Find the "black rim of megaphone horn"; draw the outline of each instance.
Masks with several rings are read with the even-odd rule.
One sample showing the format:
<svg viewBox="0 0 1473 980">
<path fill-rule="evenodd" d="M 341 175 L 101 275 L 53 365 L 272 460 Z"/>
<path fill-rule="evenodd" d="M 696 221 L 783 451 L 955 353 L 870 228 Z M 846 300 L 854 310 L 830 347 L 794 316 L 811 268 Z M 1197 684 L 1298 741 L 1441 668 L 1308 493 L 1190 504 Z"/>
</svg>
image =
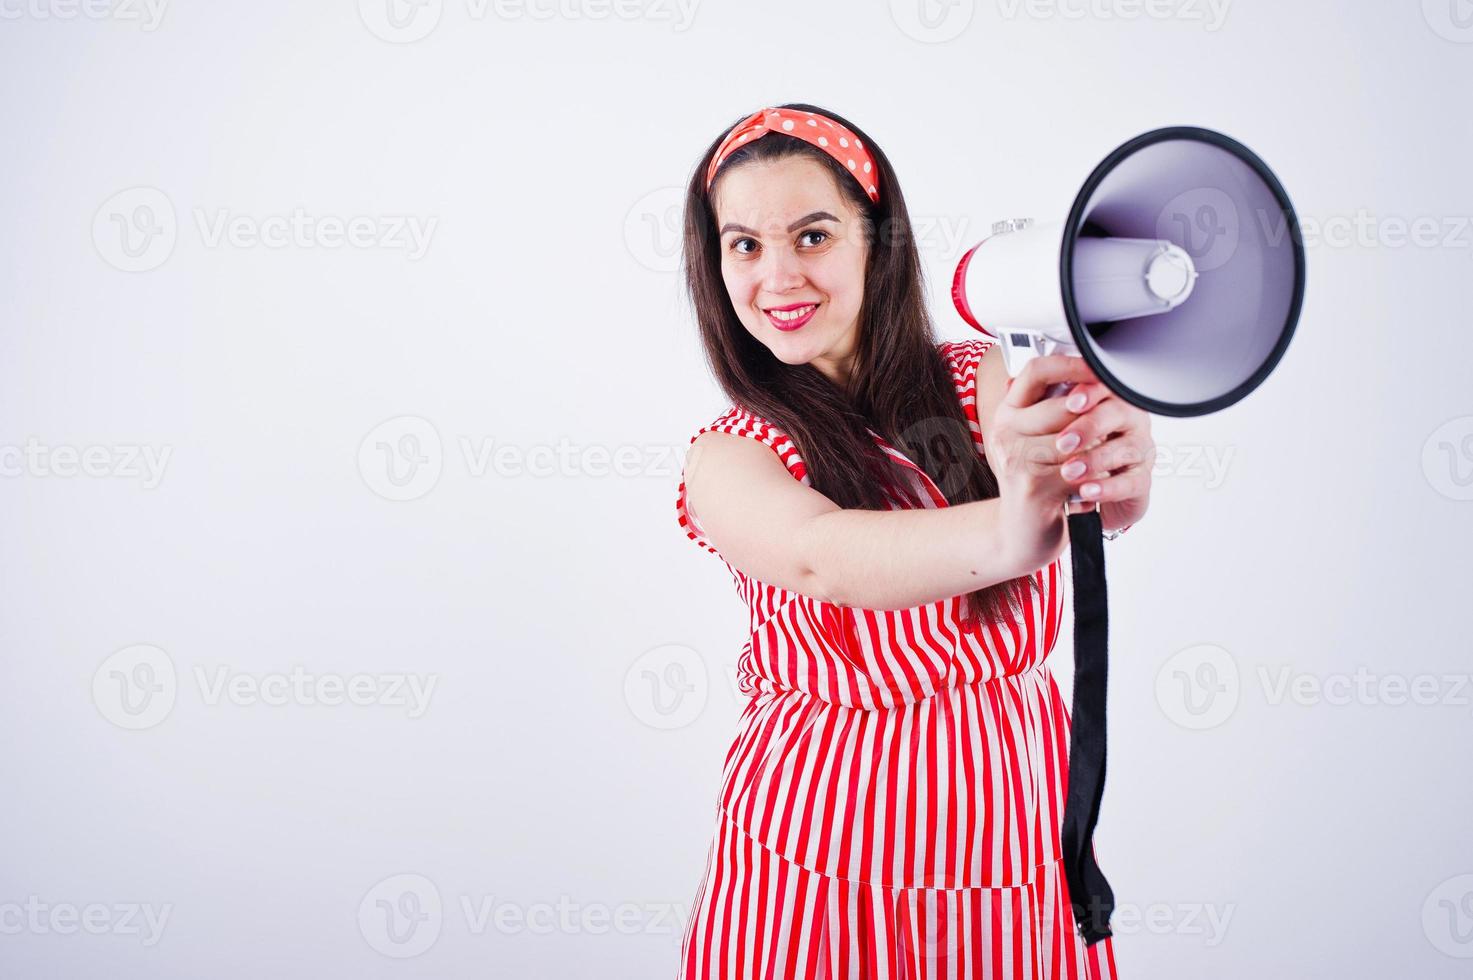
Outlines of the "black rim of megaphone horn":
<svg viewBox="0 0 1473 980">
<path fill-rule="evenodd" d="M 1068 324 L 1078 350 L 1095 373 L 1109 388 L 1129 403 L 1156 414 L 1178 417 L 1202 416 L 1230 406 L 1254 390 L 1276 367 L 1291 339 L 1299 318 L 1305 284 L 1305 258 L 1297 216 L 1283 187 L 1264 161 L 1241 143 L 1217 131 L 1196 127 L 1167 127 L 1143 133 L 1116 148 L 1097 165 L 1077 195 L 1066 222 L 1060 252 L 1060 284 Z M 1290 236 L 1295 265 L 1295 284 L 1283 331 L 1273 351 L 1250 377 L 1226 394 L 1205 401 L 1187 404 L 1158 401 L 1135 391 L 1110 373 L 1093 351 L 1087 327 L 1079 319 L 1073 298 L 1072 253 L 1082 223 L 1083 211 L 1099 184 L 1125 158 L 1153 143 L 1182 139 L 1194 140 L 1222 147 L 1246 163 L 1260 176 L 1279 204 Z"/>
</svg>

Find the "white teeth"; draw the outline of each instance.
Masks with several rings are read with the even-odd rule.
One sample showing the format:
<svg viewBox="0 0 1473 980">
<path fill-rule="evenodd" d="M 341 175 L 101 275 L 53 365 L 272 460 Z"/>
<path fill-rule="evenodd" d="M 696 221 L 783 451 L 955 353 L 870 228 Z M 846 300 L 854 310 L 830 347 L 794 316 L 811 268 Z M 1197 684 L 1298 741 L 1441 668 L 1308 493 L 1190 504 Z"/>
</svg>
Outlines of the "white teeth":
<svg viewBox="0 0 1473 980">
<path fill-rule="evenodd" d="M 767 311 L 769 315 L 777 319 L 787 321 L 795 320 L 807 315 L 811 311 L 816 308 L 816 304 L 790 311 L 783 311 L 771 310 Z"/>
</svg>

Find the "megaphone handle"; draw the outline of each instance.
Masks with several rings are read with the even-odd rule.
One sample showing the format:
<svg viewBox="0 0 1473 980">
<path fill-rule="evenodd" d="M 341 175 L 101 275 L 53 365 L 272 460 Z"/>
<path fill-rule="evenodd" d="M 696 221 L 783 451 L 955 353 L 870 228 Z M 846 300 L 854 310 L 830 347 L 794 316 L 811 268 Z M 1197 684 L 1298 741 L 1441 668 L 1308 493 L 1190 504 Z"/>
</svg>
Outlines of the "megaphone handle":
<svg viewBox="0 0 1473 980">
<path fill-rule="evenodd" d="M 1045 398 L 1051 398 L 1058 397 L 1065 394 L 1074 386 L 1074 382 L 1058 382 L 1049 386 L 1045 392 Z M 1066 517 L 1069 513 L 1068 505 L 1085 503 L 1084 499 L 1076 492 L 1069 495 L 1065 507 Z M 1097 504 L 1092 510 L 1098 510 Z"/>
</svg>

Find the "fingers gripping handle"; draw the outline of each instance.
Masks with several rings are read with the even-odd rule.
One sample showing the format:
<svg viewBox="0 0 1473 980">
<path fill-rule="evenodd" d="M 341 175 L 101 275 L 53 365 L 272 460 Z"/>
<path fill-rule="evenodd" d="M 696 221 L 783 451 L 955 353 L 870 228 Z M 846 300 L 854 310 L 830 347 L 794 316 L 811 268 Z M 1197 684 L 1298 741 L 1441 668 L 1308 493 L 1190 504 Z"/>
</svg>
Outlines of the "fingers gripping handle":
<svg viewBox="0 0 1473 980">
<path fill-rule="evenodd" d="M 1058 397 L 1068 393 L 1074 386 L 1075 382 L 1058 382 L 1048 386 L 1045 392 L 1045 398 L 1051 398 Z M 1073 505 L 1087 503 L 1077 492 L 1071 492 L 1065 503 L 1065 510 L 1066 518 L 1070 513 L 1069 507 Z M 1083 513 L 1098 511 L 1098 505 L 1078 512 Z"/>
</svg>

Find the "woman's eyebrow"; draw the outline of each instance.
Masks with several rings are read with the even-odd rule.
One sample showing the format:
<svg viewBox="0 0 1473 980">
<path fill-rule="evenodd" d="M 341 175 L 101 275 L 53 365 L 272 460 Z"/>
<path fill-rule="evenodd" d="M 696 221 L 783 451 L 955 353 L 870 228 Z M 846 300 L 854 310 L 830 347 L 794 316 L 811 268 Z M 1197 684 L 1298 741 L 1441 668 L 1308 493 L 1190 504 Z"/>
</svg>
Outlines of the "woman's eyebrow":
<svg viewBox="0 0 1473 980">
<path fill-rule="evenodd" d="M 838 222 L 838 218 L 825 211 L 815 211 L 799 219 L 788 226 L 786 230 L 790 233 L 802 226 L 811 222 L 823 220 Z M 729 222 L 722 227 L 720 234 L 725 234 L 729 231 L 737 231 L 755 235 L 760 234 L 754 230 L 733 222 Z"/>
</svg>

